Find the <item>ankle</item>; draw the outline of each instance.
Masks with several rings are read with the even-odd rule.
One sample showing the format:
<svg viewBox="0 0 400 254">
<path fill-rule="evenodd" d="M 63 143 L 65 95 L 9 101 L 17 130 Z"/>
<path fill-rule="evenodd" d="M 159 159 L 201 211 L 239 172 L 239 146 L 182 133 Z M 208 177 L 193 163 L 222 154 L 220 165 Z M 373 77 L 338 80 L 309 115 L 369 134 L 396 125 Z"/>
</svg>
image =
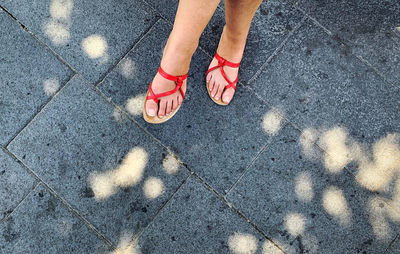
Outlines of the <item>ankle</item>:
<svg viewBox="0 0 400 254">
<path fill-rule="evenodd" d="M 237 36 L 232 32 L 225 26 L 222 33 L 217 51 L 222 57 L 226 57 L 228 61 L 235 62 L 240 62 L 242 58 L 244 50 L 246 43 L 246 37 L 241 36 Z"/>
</svg>

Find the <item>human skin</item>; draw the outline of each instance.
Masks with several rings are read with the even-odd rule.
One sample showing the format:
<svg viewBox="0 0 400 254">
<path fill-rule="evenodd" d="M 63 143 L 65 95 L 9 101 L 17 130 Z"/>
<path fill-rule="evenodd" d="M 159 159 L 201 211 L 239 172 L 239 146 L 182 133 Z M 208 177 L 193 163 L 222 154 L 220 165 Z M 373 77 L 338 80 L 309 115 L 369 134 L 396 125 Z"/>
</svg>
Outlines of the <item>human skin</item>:
<svg viewBox="0 0 400 254">
<path fill-rule="evenodd" d="M 160 65 L 164 71 L 171 75 L 176 76 L 184 75 L 188 72 L 191 59 L 198 45 L 201 34 L 214 13 L 220 1 L 218 0 L 180 0 L 177 11 L 173 27 L 165 47 Z M 262 0 L 224 0 L 226 25 L 224 27 L 217 50 L 218 54 L 229 61 L 234 62 L 239 62 L 242 58 L 250 25 L 253 17 Z M 146 101 L 145 108 L 147 115 L 152 116 L 158 115 L 161 118 L 175 110 L 183 101 L 182 95 L 178 91 L 173 94 L 159 98 L 158 104 L 151 100 Z M 207 80 L 211 89 L 211 93 L 214 98 L 218 99 L 222 96 L 223 102 L 228 102 L 232 99 L 234 92 L 233 88 L 223 90 L 227 83 L 218 69 L 217 69 L 207 74 Z M 152 82 L 152 89 L 155 94 L 166 92 L 174 89 L 176 85 L 173 81 L 165 79 L 157 72 Z M 233 68 L 225 66 L 224 69 L 229 79 L 233 81 L 238 73 L 238 68 Z M 183 92 L 186 93 L 187 80 L 184 80 L 182 87 Z M 211 63 L 210 67 L 217 65 L 217 60 L 214 58 Z"/>
</svg>

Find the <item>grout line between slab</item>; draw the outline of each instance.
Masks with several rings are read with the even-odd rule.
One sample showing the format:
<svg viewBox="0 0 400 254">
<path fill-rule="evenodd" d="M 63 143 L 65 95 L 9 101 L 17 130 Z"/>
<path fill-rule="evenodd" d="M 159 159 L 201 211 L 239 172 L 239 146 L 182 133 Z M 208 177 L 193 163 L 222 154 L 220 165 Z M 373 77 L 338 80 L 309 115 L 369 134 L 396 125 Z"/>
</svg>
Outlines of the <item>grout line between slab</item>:
<svg viewBox="0 0 400 254">
<path fill-rule="evenodd" d="M 54 95 L 50 96 L 50 98 L 40 106 L 38 110 L 28 119 L 22 127 L 17 130 L 17 131 L 9 140 L 4 146 L 6 149 L 12 141 L 26 128 L 30 125 L 30 124 L 42 111 L 53 99 L 54 97 L 58 95 L 63 88 L 72 80 L 75 75 L 76 74 L 72 74 L 66 82 L 61 86 L 60 87 Z"/>
<path fill-rule="evenodd" d="M 130 52 L 135 49 L 138 44 L 152 31 L 154 27 L 161 19 L 160 17 L 157 17 L 152 25 L 135 41 L 132 46 L 129 47 L 128 51 L 121 56 L 116 62 L 116 63 L 109 68 L 96 83 L 94 86 L 99 86 L 114 69 L 120 64 L 123 59 L 125 59 Z"/>
<path fill-rule="evenodd" d="M 158 210 L 155 215 L 154 215 L 146 226 L 147 227 L 142 228 L 139 233 L 138 232 L 134 238 L 129 242 L 132 243 L 133 243 L 140 238 L 141 235 L 150 227 L 153 222 L 158 216 L 162 211 L 174 197 L 179 190 L 185 185 L 187 181 L 191 176 L 191 174 L 190 173 L 182 183 L 175 191 L 170 197 Z"/>
<path fill-rule="evenodd" d="M 307 18 L 308 17 L 303 17 L 301 20 L 293 30 L 289 32 L 285 39 L 284 39 L 274 51 L 267 59 L 264 63 L 250 79 L 245 83 L 248 84 L 248 85 L 254 82 L 264 71 L 271 62 L 279 53 L 293 35 L 303 24 Z"/>
<path fill-rule="evenodd" d="M 4 150 L 13 158 L 29 173 L 39 182 L 36 186 L 40 185 L 38 184 L 43 184 L 44 187 L 57 199 L 71 212 L 81 220 L 89 229 L 93 231 L 97 237 L 105 242 L 109 247 L 113 247 L 113 245 L 111 241 L 105 236 L 87 220 L 75 209 L 65 200 L 53 189 L 43 180 L 32 170 L 23 163 L 17 156 L 12 153 L 7 149 Z"/>
<path fill-rule="evenodd" d="M 274 137 L 271 137 L 267 144 L 263 146 L 263 147 L 250 162 L 246 167 L 246 168 L 242 174 L 238 177 L 234 183 L 225 194 L 224 197 L 225 199 L 229 193 L 240 181 L 246 174 L 254 163 L 265 151 L 268 147 L 272 145 L 274 141 Z M 282 129 L 284 129 L 288 125 L 287 121 L 281 128 Z"/>
<path fill-rule="evenodd" d="M 12 211 L 5 216 L 1 221 L 0 219 L 0 225 L 6 221 L 14 212 L 27 198 L 31 193 L 35 191 L 35 190 L 40 184 L 40 182 L 36 180 L 36 184 L 30 190 L 27 194 L 25 194 L 23 198 L 18 203 L 13 209 L 12 207 Z"/>
<path fill-rule="evenodd" d="M 230 202 L 222 195 L 211 186 L 199 176 L 197 174 L 193 174 L 203 185 L 203 186 L 215 195 L 221 200 L 235 213 L 251 226 L 266 239 L 269 241 L 276 247 L 284 253 L 286 253 L 271 239 L 273 238 L 268 237 L 256 224 L 252 222 L 239 210 Z"/>
<path fill-rule="evenodd" d="M 388 80 L 385 75 L 381 72 L 379 70 L 360 55 L 354 51 L 351 47 L 341 40 L 338 36 L 334 35 L 334 33 L 320 23 L 318 20 L 311 16 L 304 10 L 297 5 L 293 6 L 301 12 L 316 25 L 319 27 L 326 33 L 334 40 L 336 41 L 342 46 L 346 49 L 365 65 L 370 68 L 380 77 L 387 83 L 394 86 L 394 87 L 399 88 L 396 84 Z"/>
<path fill-rule="evenodd" d="M 400 240 L 400 233 L 396 236 L 395 237 L 391 242 L 390 242 L 388 246 L 382 254 L 387 254 L 391 247 L 396 241 L 396 240 Z"/>
<path fill-rule="evenodd" d="M 64 59 L 56 52 L 38 37 L 31 31 L 29 30 L 27 26 L 26 26 L 19 20 L 6 9 L 0 5 L 0 10 L 3 10 L 7 15 L 8 13 L 9 17 L 15 21 L 29 34 L 41 45 L 45 48 L 51 53 L 62 63 L 69 68 L 72 72 L 76 73 L 80 73 L 74 68 Z"/>
</svg>

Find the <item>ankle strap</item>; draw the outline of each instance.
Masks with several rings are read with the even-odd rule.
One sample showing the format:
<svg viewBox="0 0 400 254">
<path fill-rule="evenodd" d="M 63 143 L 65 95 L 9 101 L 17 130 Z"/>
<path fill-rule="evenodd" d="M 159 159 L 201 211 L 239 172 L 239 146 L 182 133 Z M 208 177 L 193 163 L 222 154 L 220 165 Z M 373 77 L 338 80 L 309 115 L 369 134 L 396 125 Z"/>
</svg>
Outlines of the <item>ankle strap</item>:
<svg viewBox="0 0 400 254">
<path fill-rule="evenodd" d="M 218 61 L 219 64 L 217 65 L 221 66 L 226 65 L 230 67 L 236 68 L 240 66 L 240 63 L 234 63 L 227 60 L 222 57 L 217 53 L 216 52 L 215 57 Z"/>
<path fill-rule="evenodd" d="M 161 68 L 161 65 L 158 70 L 158 71 L 160 74 L 160 75 L 169 80 L 176 82 L 179 85 L 177 86 L 181 86 L 184 80 L 187 78 L 188 74 L 187 72 L 185 75 L 178 76 L 174 76 L 167 73 Z"/>
</svg>

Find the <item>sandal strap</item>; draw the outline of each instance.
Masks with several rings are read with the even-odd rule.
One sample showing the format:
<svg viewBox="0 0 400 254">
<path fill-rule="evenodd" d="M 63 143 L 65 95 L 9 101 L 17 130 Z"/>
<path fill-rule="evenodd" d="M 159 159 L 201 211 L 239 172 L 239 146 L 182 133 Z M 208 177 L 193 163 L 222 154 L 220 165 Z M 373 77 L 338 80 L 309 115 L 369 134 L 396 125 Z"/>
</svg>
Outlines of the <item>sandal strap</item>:
<svg viewBox="0 0 400 254">
<path fill-rule="evenodd" d="M 215 57 L 218 61 L 218 64 L 215 66 L 208 69 L 207 74 L 212 71 L 218 68 L 220 69 L 221 73 L 224 78 L 228 83 L 229 84 L 224 87 L 227 88 L 232 88 L 236 89 L 236 84 L 238 80 L 238 75 L 234 81 L 230 81 L 227 76 L 223 68 L 224 65 L 234 68 L 238 68 L 240 65 L 240 63 L 234 63 L 227 60 L 222 57 L 217 53 L 216 52 Z"/>
<path fill-rule="evenodd" d="M 176 83 L 176 87 L 172 90 L 158 94 L 154 94 L 151 87 L 152 85 L 152 83 L 150 83 L 149 88 L 149 94 L 146 98 L 146 100 L 153 99 L 157 104 L 159 98 L 167 96 L 172 94 L 179 90 L 182 96 L 183 99 L 184 97 L 184 93 L 182 89 L 181 88 L 184 80 L 187 78 L 188 74 L 183 75 L 179 76 L 174 76 L 167 73 L 161 68 L 161 65 L 158 70 L 158 74 L 159 72 L 161 76 Z"/>
</svg>

